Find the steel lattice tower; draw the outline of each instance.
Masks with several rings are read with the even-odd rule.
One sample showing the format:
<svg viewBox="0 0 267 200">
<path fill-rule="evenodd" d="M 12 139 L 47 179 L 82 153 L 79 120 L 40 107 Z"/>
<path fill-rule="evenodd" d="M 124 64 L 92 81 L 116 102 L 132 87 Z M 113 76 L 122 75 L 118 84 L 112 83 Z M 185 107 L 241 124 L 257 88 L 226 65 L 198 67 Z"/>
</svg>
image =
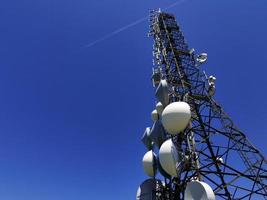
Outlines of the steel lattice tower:
<svg viewBox="0 0 267 200">
<path fill-rule="evenodd" d="M 254 147 L 244 134 L 240 131 L 218 103 L 214 100 L 213 95 L 215 88 L 209 84 L 205 73 L 200 70 L 198 64 L 194 51 L 190 50 L 180 29 L 173 15 L 159 11 L 151 11 L 150 18 L 151 25 L 149 35 L 153 37 L 154 41 L 153 49 L 154 61 L 154 66 L 152 79 L 156 88 L 160 80 L 166 80 L 168 84 L 168 92 L 169 102 L 182 101 L 186 102 L 191 106 L 192 117 L 190 126 L 185 129 L 182 134 L 174 136 L 168 136 L 175 143 L 177 147 L 187 159 L 187 164 L 183 166 L 183 171 L 179 177 L 175 178 L 165 178 L 165 187 L 156 192 L 156 199 L 169 200 L 175 200 L 184 199 L 184 193 L 187 183 L 191 180 L 196 178 L 210 185 L 216 195 L 216 199 L 267 199 L 267 189 L 266 185 L 267 179 L 267 162 L 263 155 Z"/>
</svg>

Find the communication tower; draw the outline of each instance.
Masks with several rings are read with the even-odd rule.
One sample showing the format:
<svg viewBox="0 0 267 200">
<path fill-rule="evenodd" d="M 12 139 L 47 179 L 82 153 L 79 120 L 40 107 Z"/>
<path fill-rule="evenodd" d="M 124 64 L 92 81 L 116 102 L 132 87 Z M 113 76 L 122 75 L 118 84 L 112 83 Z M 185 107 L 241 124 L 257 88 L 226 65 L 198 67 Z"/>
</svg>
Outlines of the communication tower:
<svg viewBox="0 0 267 200">
<path fill-rule="evenodd" d="M 230 200 L 253 199 L 258 200 L 267 199 L 267 189 L 266 185 L 267 179 L 267 162 L 263 155 L 253 146 L 244 133 L 240 131 L 223 109 L 214 99 L 216 78 L 212 76 L 207 77 L 205 73 L 201 71 L 199 66 L 207 60 L 207 53 L 196 55 L 193 49 L 189 48 L 173 14 L 164 13 L 159 10 L 150 12 L 150 30 L 149 34 L 154 40 L 153 50 L 154 62 L 152 77 L 152 82 L 155 89 L 156 102 L 155 109 L 151 114 L 153 125 L 145 129 L 142 140 L 148 151 L 143 158 L 144 171 L 150 178 L 141 184 L 137 192 L 136 200 L 204 200 L 225 199 Z"/>
</svg>

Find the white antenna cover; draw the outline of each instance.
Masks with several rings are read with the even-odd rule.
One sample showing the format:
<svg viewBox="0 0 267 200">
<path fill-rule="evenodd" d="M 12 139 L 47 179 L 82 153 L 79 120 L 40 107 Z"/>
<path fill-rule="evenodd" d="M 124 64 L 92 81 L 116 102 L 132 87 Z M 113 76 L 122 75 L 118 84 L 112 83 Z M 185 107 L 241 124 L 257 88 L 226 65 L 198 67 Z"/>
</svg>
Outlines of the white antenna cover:
<svg viewBox="0 0 267 200">
<path fill-rule="evenodd" d="M 137 191 L 136 198 L 136 200 L 156 200 L 155 190 L 156 191 L 158 189 L 162 189 L 163 187 L 163 185 L 161 181 L 156 179 L 149 179 L 145 181 L 139 186 L 139 187 Z"/>
<path fill-rule="evenodd" d="M 204 64 L 202 63 L 206 62 L 208 56 L 207 53 L 200 53 L 202 54 L 198 55 L 196 59 L 198 63 L 199 62 L 200 64 Z"/>
<path fill-rule="evenodd" d="M 142 161 L 143 163 L 143 167 L 146 174 L 150 177 L 154 177 L 156 174 L 157 172 L 156 161 L 157 163 L 156 156 L 153 152 L 152 150 L 148 151 L 144 156 Z"/>
<path fill-rule="evenodd" d="M 179 171 L 181 170 L 177 169 L 179 170 L 176 169 L 176 166 L 179 166 L 181 163 L 179 157 L 178 152 L 176 148 L 171 139 L 170 139 L 166 141 L 161 145 L 159 153 L 159 159 L 161 167 L 170 175 L 175 177 L 179 176 L 178 175 L 177 171 Z"/>
<path fill-rule="evenodd" d="M 157 110 L 153 110 L 151 114 L 151 118 L 153 122 L 154 120 L 154 122 L 158 120 L 159 118 L 159 116 Z"/>
<path fill-rule="evenodd" d="M 224 162 L 224 161 L 222 157 L 217 157 L 216 160 L 217 164 L 218 162 L 219 168 Z"/>
<path fill-rule="evenodd" d="M 184 130 L 187 126 L 191 118 L 191 114 L 190 107 L 186 102 L 175 102 L 170 104 L 163 110 L 162 115 L 162 123 L 164 127 L 167 132 L 173 135 L 175 135 Z"/>
<path fill-rule="evenodd" d="M 217 77 L 211 76 L 210 75 L 208 81 L 210 85 L 213 84 L 215 84 L 216 78 Z"/>
<path fill-rule="evenodd" d="M 185 192 L 185 200 L 215 200 L 215 195 L 211 187 L 206 183 L 198 181 L 193 181 L 188 183 Z"/>
</svg>

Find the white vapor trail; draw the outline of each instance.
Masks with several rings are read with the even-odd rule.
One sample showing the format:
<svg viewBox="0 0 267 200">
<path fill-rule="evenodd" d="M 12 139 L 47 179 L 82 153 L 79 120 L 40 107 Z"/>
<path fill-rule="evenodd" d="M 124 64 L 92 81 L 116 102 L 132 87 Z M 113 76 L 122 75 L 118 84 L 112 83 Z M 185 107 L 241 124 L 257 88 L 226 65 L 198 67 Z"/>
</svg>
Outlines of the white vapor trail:
<svg viewBox="0 0 267 200">
<path fill-rule="evenodd" d="M 163 10 L 167 10 L 172 8 L 184 2 L 186 0 L 180 0 L 164 8 Z"/>
<path fill-rule="evenodd" d="M 114 31 L 94 41 L 84 46 L 87 48 L 89 48 L 95 45 L 112 37 L 134 26 L 139 24 L 148 19 L 149 19 L 149 15 L 146 16 L 135 21 Z M 178 1 L 170 5 L 163 9 L 163 10 L 167 10 L 176 6 L 184 2 L 186 0 L 178 0 Z"/>
<path fill-rule="evenodd" d="M 98 43 L 110 38 L 129 28 L 134 26 L 148 19 L 149 16 L 145 16 L 147 17 L 142 18 L 131 23 L 116 30 L 106 35 L 101 38 L 94 41 L 86 45 L 87 48 L 91 47 Z"/>
</svg>

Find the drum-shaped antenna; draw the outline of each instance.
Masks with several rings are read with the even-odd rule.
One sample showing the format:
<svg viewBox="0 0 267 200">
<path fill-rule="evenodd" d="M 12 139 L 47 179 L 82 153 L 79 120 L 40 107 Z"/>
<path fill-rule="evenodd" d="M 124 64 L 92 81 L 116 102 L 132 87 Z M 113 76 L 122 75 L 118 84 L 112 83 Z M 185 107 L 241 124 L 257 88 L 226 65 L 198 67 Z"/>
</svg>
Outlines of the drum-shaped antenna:
<svg viewBox="0 0 267 200">
<path fill-rule="evenodd" d="M 145 172 L 148 176 L 153 177 L 156 175 L 157 171 L 157 160 L 156 156 L 152 150 L 148 151 L 144 156 L 142 161 L 143 163 L 143 167 Z"/>
<path fill-rule="evenodd" d="M 175 102 L 170 104 L 163 110 L 162 115 L 162 123 L 164 127 L 167 132 L 174 135 L 177 134 L 182 131 L 186 128 L 191 118 L 191 114 L 190 107 L 186 102 Z"/>
<path fill-rule="evenodd" d="M 198 63 L 199 62 L 201 64 L 205 63 L 208 57 L 207 53 L 200 53 L 202 54 L 198 55 L 196 59 Z"/>
<path fill-rule="evenodd" d="M 144 181 L 139 187 L 137 191 L 136 200 L 155 200 L 157 199 L 156 195 L 156 191 L 159 190 L 161 190 L 163 187 L 163 185 L 161 181 L 156 179 L 147 179 L 149 180 Z"/>
<path fill-rule="evenodd" d="M 211 187 L 206 183 L 198 181 L 192 181 L 187 184 L 185 192 L 185 200 L 215 200 L 215 195 Z"/>
<path fill-rule="evenodd" d="M 159 159 L 161 167 L 163 168 L 165 172 L 172 176 L 177 177 L 179 176 L 181 171 L 182 171 L 183 166 L 182 165 L 182 159 L 180 154 L 179 156 L 179 153 L 171 139 L 170 139 L 166 141 L 161 145 L 159 153 Z"/>
</svg>

